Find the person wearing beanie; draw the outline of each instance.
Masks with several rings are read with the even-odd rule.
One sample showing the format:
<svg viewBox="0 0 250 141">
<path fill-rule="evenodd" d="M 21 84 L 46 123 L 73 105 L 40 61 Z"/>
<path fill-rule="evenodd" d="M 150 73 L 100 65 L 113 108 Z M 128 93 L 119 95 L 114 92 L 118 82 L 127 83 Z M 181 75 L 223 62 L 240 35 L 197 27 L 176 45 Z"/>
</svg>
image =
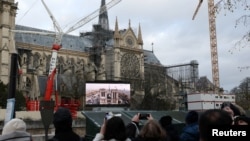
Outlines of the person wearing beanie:
<svg viewBox="0 0 250 141">
<path fill-rule="evenodd" d="M 166 132 L 167 135 L 168 133 L 169 139 L 167 140 L 172 141 L 179 141 L 179 135 L 178 131 L 175 127 L 172 122 L 173 118 L 169 115 L 164 115 L 166 116 L 162 116 L 159 120 L 159 122 L 161 126 Z"/>
<path fill-rule="evenodd" d="M 30 133 L 26 132 L 26 123 L 22 120 L 17 118 L 13 118 L 15 119 L 12 119 L 5 124 L 2 130 L 2 135 L 0 137 L 0 141 L 32 141 L 32 138 Z"/>
<path fill-rule="evenodd" d="M 199 128 L 198 124 L 199 116 L 198 112 L 194 111 L 189 111 L 186 116 L 185 118 L 186 126 L 184 127 L 180 136 L 180 141 L 199 141 Z"/>
<path fill-rule="evenodd" d="M 69 109 L 64 107 L 59 107 L 55 113 L 54 112 L 53 120 L 53 124 L 55 128 L 55 135 L 50 139 L 47 141 L 81 141 L 84 139 L 81 137 L 73 131 L 72 126 L 72 117 L 71 113 Z"/>
</svg>

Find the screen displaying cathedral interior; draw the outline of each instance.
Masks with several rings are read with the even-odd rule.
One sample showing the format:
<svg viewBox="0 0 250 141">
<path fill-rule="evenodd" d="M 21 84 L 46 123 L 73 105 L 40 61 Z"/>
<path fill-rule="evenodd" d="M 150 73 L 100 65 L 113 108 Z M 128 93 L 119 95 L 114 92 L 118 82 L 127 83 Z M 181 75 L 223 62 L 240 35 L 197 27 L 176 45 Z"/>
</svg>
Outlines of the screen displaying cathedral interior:
<svg viewBox="0 0 250 141">
<path fill-rule="evenodd" d="M 116 107 L 129 107 L 130 105 L 130 83 L 120 82 L 107 82 L 103 83 L 97 82 L 86 82 L 86 91 L 85 106 L 98 107 L 111 107 L 109 106 Z"/>
</svg>

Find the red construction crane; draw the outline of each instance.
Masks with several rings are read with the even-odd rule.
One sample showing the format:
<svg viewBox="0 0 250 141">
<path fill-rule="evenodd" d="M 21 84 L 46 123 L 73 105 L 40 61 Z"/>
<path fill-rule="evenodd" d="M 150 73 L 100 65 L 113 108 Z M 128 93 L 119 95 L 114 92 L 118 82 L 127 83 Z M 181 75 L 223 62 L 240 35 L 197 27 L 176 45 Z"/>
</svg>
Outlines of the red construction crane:
<svg viewBox="0 0 250 141">
<path fill-rule="evenodd" d="M 208 2 L 208 12 L 209 24 L 210 42 L 211 55 L 212 73 L 213 83 L 215 87 L 215 92 L 218 93 L 220 88 L 219 75 L 218 57 L 217 46 L 216 26 L 216 22 L 215 20 L 216 16 L 215 15 L 214 0 L 207 0 Z M 194 13 L 192 20 L 194 20 L 196 15 L 197 14 L 200 7 L 203 1 L 204 0 L 199 0 L 198 6 L 197 7 Z"/>
</svg>

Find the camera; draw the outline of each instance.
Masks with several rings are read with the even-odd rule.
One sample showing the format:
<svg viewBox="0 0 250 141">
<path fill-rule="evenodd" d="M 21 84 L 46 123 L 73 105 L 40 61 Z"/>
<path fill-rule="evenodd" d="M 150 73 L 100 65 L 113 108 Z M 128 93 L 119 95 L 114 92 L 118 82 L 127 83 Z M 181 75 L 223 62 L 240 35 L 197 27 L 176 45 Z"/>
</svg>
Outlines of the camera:
<svg viewBox="0 0 250 141">
<path fill-rule="evenodd" d="M 147 120 L 147 117 L 151 116 L 147 113 L 145 114 L 140 114 L 139 117 L 140 120 Z"/>
<path fill-rule="evenodd" d="M 113 117 L 114 116 L 108 113 L 106 113 L 105 116 L 106 120 L 107 120 Z"/>
<path fill-rule="evenodd" d="M 115 114 L 112 112 L 107 112 L 105 115 L 106 120 L 108 120 L 113 117 L 121 117 L 122 115 L 118 113 L 116 114 Z"/>
</svg>

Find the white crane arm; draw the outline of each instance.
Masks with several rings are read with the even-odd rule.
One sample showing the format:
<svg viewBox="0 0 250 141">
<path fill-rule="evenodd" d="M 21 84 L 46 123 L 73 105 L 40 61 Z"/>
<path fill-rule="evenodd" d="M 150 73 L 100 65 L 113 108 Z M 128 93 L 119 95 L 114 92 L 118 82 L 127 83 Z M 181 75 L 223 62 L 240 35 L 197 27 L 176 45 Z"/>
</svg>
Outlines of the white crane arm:
<svg viewBox="0 0 250 141">
<path fill-rule="evenodd" d="M 122 1 L 120 0 L 113 0 L 111 1 L 105 5 L 91 13 L 91 14 L 77 22 L 77 23 L 68 29 L 65 33 L 66 34 L 67 34 L 81 27 L 92 20 L 93 19 L 99 15 L 103 13 L 108 9 L 109 9 L 120 2 Z"/>
<path fill-rule="evenodd" d="M 57 29 L 56 40 L 58 43 L 61 43 L 61 39 L 63 34 L 63 31 L 57 21 L 54 17 L 53 15 L 45 3 L 44 0 L 41 0 L 49 15 L 53 22 L 54 28 L 56 28 Z"/>
</svg>

